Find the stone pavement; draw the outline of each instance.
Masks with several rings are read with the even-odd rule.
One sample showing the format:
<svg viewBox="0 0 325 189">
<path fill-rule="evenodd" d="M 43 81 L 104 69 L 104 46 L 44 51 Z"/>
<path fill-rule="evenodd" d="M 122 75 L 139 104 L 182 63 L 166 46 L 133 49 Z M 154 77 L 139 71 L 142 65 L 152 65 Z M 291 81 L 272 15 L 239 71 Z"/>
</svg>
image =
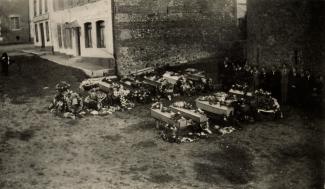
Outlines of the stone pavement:
<svg viewBox="0 0 325 189">
<path fill-rule="evenodd" d="M 115 60 L 103 58 L 93 58 L 75 57 L 61 54 L 57 53 L 54 54 L 50 51 L 46 51 L 38 49 L 29 49 L 27 50 L 22 50 L 22 52 L 39 56 L 39 57 L 50 61 L 58 64 L 82 70 L 88 77 L 92 77 L 115 76 L 114 61 Z"/>
</svg>

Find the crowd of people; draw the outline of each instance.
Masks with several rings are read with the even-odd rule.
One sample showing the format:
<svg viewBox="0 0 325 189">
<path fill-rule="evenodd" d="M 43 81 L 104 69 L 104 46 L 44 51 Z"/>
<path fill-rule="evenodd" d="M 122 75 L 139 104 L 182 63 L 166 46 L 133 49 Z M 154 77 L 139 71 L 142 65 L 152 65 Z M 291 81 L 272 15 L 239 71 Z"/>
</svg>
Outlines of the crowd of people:
<svg viewBox="0 0 325 189">
<path fill-rule="evenodd" d="M 309 70 L 304 70 L 302 67 L 288 66 L 284 64 L 280 67 L 273 66 L 268 69 L 263 66 L 252 66 L 246 63 L 245 65 L 234 64 L 227 56 L 219 69 L 221 82 L 224 90 L 227 91 L 235 84 L 248 85 L 248 90 L 253 91 L 260 89 L 271 92 L 273 97 L 279 100 L 283 104 L 288 104 L 301 106 L 310 105 L 313 103 L 320 103 L 322 99 L 323 83 L 323 76 L 321 75 L 313 76 Z"/>
</svg>

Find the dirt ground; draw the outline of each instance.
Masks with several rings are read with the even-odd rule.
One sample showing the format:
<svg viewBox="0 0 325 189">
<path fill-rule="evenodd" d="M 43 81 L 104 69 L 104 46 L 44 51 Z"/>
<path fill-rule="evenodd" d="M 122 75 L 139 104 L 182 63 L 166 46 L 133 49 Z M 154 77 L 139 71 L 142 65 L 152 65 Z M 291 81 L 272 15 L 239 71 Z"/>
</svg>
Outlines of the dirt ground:
<svg viewBox="0 0 325 189">
<path fill-rule="evenodd" d="M 55 84 L 62 80 L 68 81 L 74 90 L 78 89 L 79 82 L 86 78 L 82 72 L 55 64 L 35 57 L 20 56 L 14 58 L 22 63 L 22 74 L 13 67 L 9 78 L 0 76 L 0 188 L 13 189 L 74 189 L 139 188 L 143 189 L 156 188 L 177 189 L 200 188 L 205 189 L 209 188 L 222 189 L 314 189 L 323 188 L 323 135 L 322 128 L 325 124 L 320 115 L 312 114 L 302 110 L 288 107 L 284 107 L 284 119 L 276 121 L 267 121 L 244 125 L 242 130 L 238 130 L 231 134 L 222 136 L 215 135 L 195 143 L 177 144 L 166 143 L 159 138 L 154 122 L 149 113 L 149 105 L 139 106 L 132 110 L 123 112 L 119 112 L 103 117 L 90 116 L 79 120 L 73 120 L 56 117 L 49 112 L 47 108 L 55 92 Z"/>
</svg>

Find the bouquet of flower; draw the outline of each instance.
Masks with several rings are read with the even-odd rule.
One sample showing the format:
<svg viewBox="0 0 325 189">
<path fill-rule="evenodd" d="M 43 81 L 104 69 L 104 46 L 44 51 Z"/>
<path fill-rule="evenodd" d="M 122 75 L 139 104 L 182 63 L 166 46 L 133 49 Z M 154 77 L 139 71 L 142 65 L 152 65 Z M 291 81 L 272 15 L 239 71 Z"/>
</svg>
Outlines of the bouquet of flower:
<svg viewBox="0 0 325 189">
<path fill-rule="evenodd" d="M 172 94 L 173 96 L 174 90 L 174 85 L 170 83 L 166 80 L 163 80 L 161 86 L 159 87 L 159 91 L 162 96 L 167 97 L 170 101 L 171 99 Z"/>
<path fill-rule="evenodd" d="M 174 107 L 188 109 L 190 110 L 193 109 L 193 105 L 187 102 L 183 101 L 179 101 L 172 104 L 173 108 Z"/>
<path fill-rule="evenodd" d="M 236 84 L 232 85 L 232 88 L 230 89 L 234 90 L 246 92 L 248 91 L 248 86 L 245 82 L 244 84 L 240 85 L 242 84 Z"/>
<path fill-rule="evenodd" d="M 87 108 L 90 109 L 98 110 L 102 109 L 103 105 L 103 104 L 107 98 L 107 94 L 101 91 L 97 88 L 95 88 L 90 90 L 88 96 L 86 97 L 84 101 Z"/>
<path fill-rule="evenodd" d="M 209 96 L 200 97 L 199 100 L 203 101 L 207 101 L 211 104 L 218 104 L 228 106 L 232 104 L 236 99 L 231 95 L 228 94 L 224 92 L 219 92 Z"/>
<path fill-rule="evenodd" d="M 93 89 L 93 88 L 97 88 L 99 85 L 98 86 L 98 81 L 92 80 L 93 79 L 88 79 L 83 81 L 82 80 L 82 84 L 81 82 L 79 89 L 80 88 L 87 91 Z"/>
<path fill-rule="evenodd" d="M 71 85 L 64 81 L 62 81 L 56 85 L 56 90 L 60 93 L 67 91 L 69 88 L 70 90 Z"/>
<path fill-rule="evenodd" d="M 261 89 L 255 91 L 255 97 L 257 104 L 257 108 L 260 109 L 270 111 L 270 110 L 277 111 L 281 108 L 280 107 L 276 99 L 272 97 L 270 92 L 265 91 Z"/>
</svg>

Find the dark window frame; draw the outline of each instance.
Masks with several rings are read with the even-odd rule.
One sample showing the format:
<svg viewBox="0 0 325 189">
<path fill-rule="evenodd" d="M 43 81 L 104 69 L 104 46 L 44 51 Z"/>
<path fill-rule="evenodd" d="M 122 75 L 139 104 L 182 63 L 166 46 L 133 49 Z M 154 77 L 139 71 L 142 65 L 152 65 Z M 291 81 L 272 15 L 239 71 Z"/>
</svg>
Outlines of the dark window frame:
<svg viewBox="0 0 325 189">
<path fill-rule="evenodd" d="M 97 48 L 106 48 L 105 37 L 105 22 L 104 20 L 100 20 L 96 22 L 96 30 L 97 34 L 96 32 L 97 40 Z"/>
<path fill-rule="evenodd" d="M 85 48 L 91 48 L 93 47 L 92 42 L 92 23 L 90 22 L 88 22 L 84 24 L 84 28 L 85 40 Z"/>
<path fill-rule="evenodd" d="M 39 42 L 38 30 L 38 26 L 36 23 L 34 27 L 35 33 L 35 38 L 36 42 Z"/>
<path fill-rule="evenodd" d="M 50 42 L 48 41 L 50 41 L 50 37 L 49 34 L 50 36 L 49 29 L 49 25 L 48 20 L 46 23 L 45 21 L 45 25 L 46 37 L 46 41 Z"/>
</svg>

